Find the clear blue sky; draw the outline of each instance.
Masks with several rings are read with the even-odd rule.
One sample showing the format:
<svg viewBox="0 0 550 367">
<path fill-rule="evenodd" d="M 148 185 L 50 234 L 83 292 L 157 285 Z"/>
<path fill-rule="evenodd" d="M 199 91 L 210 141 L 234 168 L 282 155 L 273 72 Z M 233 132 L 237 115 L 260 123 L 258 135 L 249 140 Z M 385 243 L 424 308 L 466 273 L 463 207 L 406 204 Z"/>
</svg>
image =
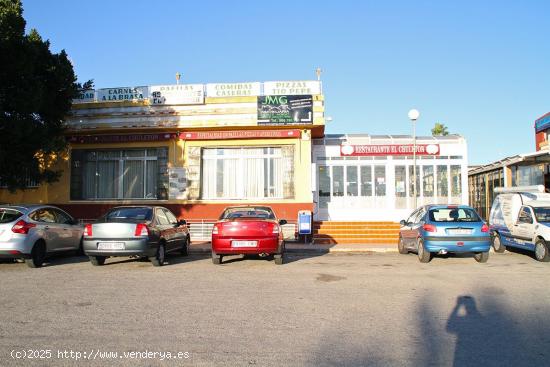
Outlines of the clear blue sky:
<svg viewBox="0 0 550 367">
<path fill-rule="evenodd" d="M 97 88 L 175 83 L 174 74 L 178 71 L 183 74 L 182 82 L 194 83 L 315 79 L 314 68 L 321 67 L 327 114 L 333 118 L 325 130 L 330 133 L 409 134 L 412 129 L 406 113 L 413 107 L 420 109 L 417 134 L 428 135 L 435 122 L 443 122 L 451 132 L 464 135 L 468 139 L 470 164 L 487 163 L 507 156 L 535 150 L 533 121 L 550 110 L 550 0 L 452 1 L 286 1 L 126 1 L 22 0 L 28 28 L 37 28 L 42 37 L 50 40 L 54 51 L 65 49 L 73 61 L 80 81 L 94 79 Z"/>
</svg>

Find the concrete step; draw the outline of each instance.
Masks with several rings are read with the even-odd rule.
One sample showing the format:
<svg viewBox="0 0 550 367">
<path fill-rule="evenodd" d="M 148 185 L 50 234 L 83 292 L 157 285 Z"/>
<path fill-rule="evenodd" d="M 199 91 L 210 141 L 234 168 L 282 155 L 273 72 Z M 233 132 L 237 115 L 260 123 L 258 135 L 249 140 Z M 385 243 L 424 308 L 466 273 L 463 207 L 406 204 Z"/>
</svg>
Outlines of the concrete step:
<svg viewBox="0 0 550 367">
<path fill-rule="evenodd" d="M 344 228 L 338 229 L 328 229 L 322 228 L 324 229 L 314 229 L 313 234 L 326 234 L 330 235 L 347 234 L 362 234 L 366 236 L 373 234 L 390 234 L 397 235 L 400 231 L 393 229 L 348 229 Z"/>
<path fill-rule="evenodd" d="M 346 238 L 348 239 L 341 238 L 337 239 L 331 238 L 314 238 L 313 243 L 321 245 L 326 244 L 386 244 L 397 245 L 397 239 L 379 239 L 357 238 Z"/>
</svg>

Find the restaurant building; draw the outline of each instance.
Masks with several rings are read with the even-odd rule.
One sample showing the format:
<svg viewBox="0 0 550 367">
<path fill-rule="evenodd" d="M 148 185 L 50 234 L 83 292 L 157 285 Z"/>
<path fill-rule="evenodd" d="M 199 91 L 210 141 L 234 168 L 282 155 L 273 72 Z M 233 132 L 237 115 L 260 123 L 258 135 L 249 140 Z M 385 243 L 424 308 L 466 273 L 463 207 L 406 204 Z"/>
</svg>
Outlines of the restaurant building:
<svg viewBox="0 0 550 367">
<path fill-rule="evenodd" d="M 396 135 L 327 135 L 323 138 L 313 140 L 313 169 L 316 173 L 315 190 L 314 199 L 316 203 L 314 218 L 319 221 L 387 221 L 396 222 L 407 217 L 415 209 L 414 198 L 414 173 L 413 140 L 412 136 Z M 467 177 L 467 141 L 459 135 L 439 136 L 441 137 L 423 136 L 416 138 L 417 155 L 416 160 L 416 207 L 427 204 L 468 204 L 468 186 L 463 177 Z"/>
<path fill-rule="evenodd" d="M 313 210 L 311 163 L 312 139 L 324 136 L 324 100 L 320 81 L 276 81 L 271 82 L 159 85 L 153 86 L 110 88 L 85 91 L 73 104 L 71 114 L 67 117 L 69 147 L 66 158 L 59 167 L 63 172 L 59 182 L 13 193 L 0 189 L 0 203 L 41 202 L 61 206 L 78 219 L 95 219 L 111 206 L 135 204 L 156 204 L 168 207 L 183 219 L 214 221 L 226 206 L 238 204 L 270 204 L 279 217 L 296 221 L 298 210 Z"/>
</svg>

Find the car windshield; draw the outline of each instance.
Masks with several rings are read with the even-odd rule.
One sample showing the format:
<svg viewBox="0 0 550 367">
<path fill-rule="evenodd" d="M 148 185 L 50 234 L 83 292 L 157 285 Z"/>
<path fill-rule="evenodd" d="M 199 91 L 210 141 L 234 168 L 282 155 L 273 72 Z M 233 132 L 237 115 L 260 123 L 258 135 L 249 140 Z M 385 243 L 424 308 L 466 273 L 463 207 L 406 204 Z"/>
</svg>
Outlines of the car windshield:
<svg viewBox="0 0 550 367">
<path fill-rule="evenodd" d="M 9 223 L 16 220 L 17 219 L 22 216 L 22 213 L 14 209 L 0 208 L 0 223 Z"/>
<path fill-rule="evenodd" d="M 550 207 L 534 207 L 534 212 L 537 222 L 550 222 Z"/>
<path fill-rule="evenodd" d="M 115 208 L 104 215 L 103 220 L 107 222 L 112 221 L 131 220 L 135 220 L 139 221 L 144 220 L 151 220 L 152 216 L 152 209 L 145 207 L 130 207 L 126 208 Z"/>
<path fill-rule="evenodd" d="M 227 219 L 246 218 L 269 219 L 275 219 L 275 215 L 271 209 L 266 207 L 260 207 L 256 208 L 252 207 L 246 207 L 242 208 L 230 208 L 225 210 L 219 219 Z"/>
<path fill-rule="evenodd" d="M 447 208 L 435 208 L 429 210 L 429 217 L 430 221 L 435 222 L 480 222 L 481 220 L 477 213 L 471 208 L 457 208 L 449 207 Z"/>
</svg>

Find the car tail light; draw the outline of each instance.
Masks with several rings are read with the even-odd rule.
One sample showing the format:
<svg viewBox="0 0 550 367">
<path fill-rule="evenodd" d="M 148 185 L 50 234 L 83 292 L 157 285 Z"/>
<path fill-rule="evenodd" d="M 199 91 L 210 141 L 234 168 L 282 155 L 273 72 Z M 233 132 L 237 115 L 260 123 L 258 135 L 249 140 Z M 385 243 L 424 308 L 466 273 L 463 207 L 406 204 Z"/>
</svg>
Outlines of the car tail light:
<svg viewBox="0 0 550 367">
<path fill-rule="evenodd" d="M 135 231 L 135 236 L 148 236 L 149 234 L 149 230 L 147 226 L 146 225 L 142 223 L 138 223 L 136 226 Z"/>
<path fill-rule="evenodd" d="M 36 227 L 36 224 L 30 223 L 28 223 L 23 220 L 19 220 L 12 228 L 12 232 L 20 234 L 28 234 L 29 230 L 32 228 Z"/>
<path fill-rule="evenodd" d="M 92 225 L 90 224 L 85 224 L 84 230 L 83 232 L 83 236 L 86 237 L 92 237 Z"/>
<path fill-rule="evenodd" d="M 481 228 L 481 232 L 487 233 L 488 231 L 489 233 L 489 227 L 488 225 L 484 223 Z"/>
<path fill-rule="evenodd" d="M 424 224 L 423 226 L 423 230 L 429 232 L 436 232 L 437 230 L 436 226 L 435 226 L 431 224 Z"/>
<path fill-rule="evenodd" d="M 274 224 L 273 229 L 272 233 L 274 234 L 278 234 L 280 231 L 280 229 L 278 225 L 275 225 Z"/>
<path fill-rule="evenodd" d="M 213 226 L 212 234 L 216 234 L 216 236 L 219 232 L 218 226 L 216 225 Z"/>
</svg>

